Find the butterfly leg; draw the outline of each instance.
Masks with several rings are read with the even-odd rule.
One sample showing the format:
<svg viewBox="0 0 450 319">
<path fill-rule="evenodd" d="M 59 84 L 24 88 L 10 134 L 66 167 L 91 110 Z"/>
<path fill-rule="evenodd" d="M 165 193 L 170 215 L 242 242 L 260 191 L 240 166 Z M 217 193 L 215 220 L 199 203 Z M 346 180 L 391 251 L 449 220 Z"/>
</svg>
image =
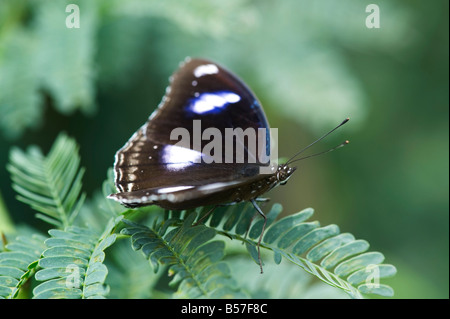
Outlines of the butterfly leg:
<svg viewBox="0 0 450 319">
<path fill-rule="evenodd" d="M 260 202 L 269 202 L 270 200 L 270 198 L 255 198 L 255 201 Z"/>
<path fill-rule="evenodd" d="M 261 275 L 263 273 L 263 269 L 262 264 L 260 252 L 260 244 L 262 239 L 263 233 L 264 235 L 265 227 L 267 222 L 267 218 L 258 205 L 254 199 L 251 200 L 251 201 L 253 205 L 258 212 L 264 219 L 264 221 L 260 237 L 259 238 L 257 246 L 258 254 L 258 259 L 261 271 Z"/>
</svg>

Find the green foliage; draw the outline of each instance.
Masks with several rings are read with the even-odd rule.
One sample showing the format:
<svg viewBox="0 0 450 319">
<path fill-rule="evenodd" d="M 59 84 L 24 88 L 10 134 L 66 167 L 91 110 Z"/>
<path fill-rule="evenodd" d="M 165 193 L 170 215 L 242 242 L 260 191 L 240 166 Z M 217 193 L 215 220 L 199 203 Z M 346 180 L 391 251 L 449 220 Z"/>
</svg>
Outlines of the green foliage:
<svg viewBox="0 0 450 319">
<path fill-rule="evenodd" d="M 94 64 L 95 49 L 94 45 L 97 17 L 97 5 L 91 1 L 80 1 L 79 4 L 85 8 L 83 15 L 83 27 L 76 32 L 65 27 L 65 21 L 67 14 L 64 9 L 70 1 L 57 2 L 53 1 L 40 1 L 29 7 L 22 1 L 4 1 L 0 6 L 0 11 L 4 11 L 3 22 L 4 32 L 0 32 L 0 100 L 0 109 L 3 115 L 0 120 L 0 127 L 6 136 L 11 138 L 18 137 L 27 127 L 35 127 L 40 124 L 44 109 L 45 97 L 41 92 L 46 92 L 53 101 L 52 105 L 60 112 L 64 114 L 70 114 L 79 109 L 87 114 L 95 111 L 94 92 L 95 69 Z M 31 19 L 28 24 L 24 25 L 21 20 L 29 14 Z"/>
<path fill-rule="evenodd" d="M 274 251 L 274 260 L 278 265 L 283 257 L 297 265 L 329 285 L 343 290 L 353 297 L 358 298 L 363 293 L 371 293 L 386 296 L 393 296 L 393 290 L 388 286 L 379 283 L 379 279 L 392 276 L 397 272 L 394 266 L 382 264 L 384 257 L 380 252 L 366 252 L 369 247 L 368 242 L 361 240 L 355 240 L 354 236 L 348 233 L 340 234 L 338 225 L 330 225 L 321 227 L 318 221 L 309 222 L 305 221 L 313 214 L 313 209 L 309 208 L 296 214 L 290 215 L 275 222 L 276 218 L 281 211 L 281 205 L 275 204 L 268 214 L 267 228 L 260 246 Z M 256 247 L 262 227 L 262 221 L 257 222 L 251 227 L 247 238 L 245 234 L 254 213 L 249 204 L 247 209 L 241 207 L 235 208 L 241 212 L 236 219 L 236 214 L 219 212 L 212 217 L 210 223 L 228 237 L 240 240 L 246 243 L 247 248 L 254 259 L 258 263 Z"/>
<path fill-rule="evenodd" d="M 172 278 L 164 294 L 155 292 L 150 296 L 178 298 L 246 298 L 255 293 L 240 285 L 240 272 L 232 272 L 229 264 L 238 257 L 258 261 L 256 246 L 262 230 L 262 220 L 253 221 L 254 211 L 252 205 L 244 204 L 218 208 L 207 218 L 201 218 L 210 208 L 178 212 L 164 212 L 160 209 L 144 208 L 136 210 L 125 210 L 105 197 L 113 190 L 112 171 L 108 171 L 108 178 L 103 184 L 103 192 L 89 201 L 84 201 L 84 196 L 80 195 L 82 171 L 79 167 L 76 142 L 62 133 L 56 140 L 48 155 L 44 157 L 37 147 L 32 148 L 26 153 L 14 148 L 11 152 L 9 169 L 12 176 L 14 189 L 20 194 L 18 198 L 40 212 L 37 217 L 58 228 L 48 230 L 49 238 L 35 235 L 17 238 L 6 246 L 6 250 L 0 254 L 0 295 L 5 298 L 15 298 L 30 278 L 37 283 L 32 291 L 34 298 L 104 298 L 109 295 L 108 274 L 109 266 L 113 269 L 120 265 L 107 266 L 105 249 L 113 245 L 118 237 L 117 228 L 121 228 L 120 237 L 131 237 L 131 248 L 141 251 L 152 267 L 156 277 L 167 272 Z M 396 271 L 393 265 L 382 264 L 384 256 L 377 252 L 366 252 L 369 246 L 366 241 L 356 239 L 349 233 L 340 234 L 338 226 L 332 225 L 321 227 L 317 221 L 307 222 L 313 213 L 311 208 L 277 220 L 282 210 L 281 205 L 275 203 L 267 215 L 267 229 L 260 244 L 263 250 L 272 251 L 276 265 L 284 258 L 329 285 L 345 292 L 354 298 L 362 298 L 362 293 L 392 296 L 394 291 L 389 286 L 379 283 L 379 279 L 394 275 Z M 230 242 L 243 242 L 250 256 L 237 249 L 231 254 L 226 248 Z M 156 289 L 157 278 L 148 281 L 148 286 Z M 254 274 L 259 275 L 258 267 L 254 266 Z M 144 273 L 140 276 L 152 276 L 151 272 Z M 122 219 L 124 215 L 137 221 Z M 291 280 L 295 280 L 296 275 L 292 274 Z"/>
<path fill-rule="evenodd" d="M 247 0 L 213 1 L 143 1 L 77 0 L 81 12 L 80 29 L 66 28 L 65 22 L 68 15 L 64 7 L 74 2 L 69 0 L 55 1 L 4 0 L 0 5 L 0 24 L 4 31 L 0 33 L 0 84 L 0 128 L 5 136 L 12 138 L 20 136 L 25 130 L 41 125 L 46 104 L 64 115 L 79 110 L 88 115 L 96 111 L 95 99 L 97 87 L 122 84 L 138 69 L 142 68 L 141 62 L 150 59 L 145 55 L 151 42 L 152 54 L 158 56 L 158 61 L 170 61 L 170 64 L 158 63 L 164 67 L 172 65 L 188 55 L 194 55 L 207 48 L 211 57 L 217 56 L 230 65 L 251 63 L 262 85 L 270 85 L 276 80 L 280 84 L 272 86 L 273 98 L 278 102 L 279 110 L 294 120 L 308 118 L 302 125 L 333 124 L 344 116 L 336 112 L 322 112 L 318 114 L 307 111 L 316 107 L 339 110 L 344 114 L 361 113 L 361 119 L 366 115 L 366 103 L 364 94 L 341 54 L 341 50 L 323 41 L 318 44 L 310 40 L 315 36 L 337 37 L 345 44 L 365 48 L 373 46 L 395 48 L 401 44 L 394 40 L 407 32 L 405 25 L 409 18 L 394 5 L 386 3 L 400 27 L 391 29 L 388 34 L 373 33 L 369 39 L 353 30 L 365 31 L 360 24 L 364 17 L 364 10 L 346 1 L 338 6 L 328 0 L 312 5 L 304 1 L 292 1 L 282 5 L 263 2 L 259 7 Z M 288 42 L 282 59 L 277 59 L 279 45 L 265 46 L 268 39 L 278 41 L 279 35 L 285 33 L 286 25 L 278 23 L 278 15 L 291 24 L 291 30 L 303 30 L 294 35 L 301 45 L 291 46 Z M 336 17 L 350 12 L 360 16 L 353 24 L 336 22 Z M 216 49 L 225 39 L 232 44 L 225 48 Z M 253 33 L 259 36 L 242 42 L 242 37 Z M 333 7 L 329 15 L 323 14 L 323 7 Z M 259 52 L 251 58 L 241 59 L 249 52 Z M 292 83 L 297 83 L 297 90 L 292 90 Z M 175 44 L 181 50 L 171 50 Z M 235 54 L 237 43 L 240 53 Z"/>
<path fill-rule="evenodd" d="M 38 264 L 41 269 L 35 274 L 35 279 L 43 282 L 33 289 L 34 298 L 102 298 L 108 293 L 108 289 L 104 286 L 104 282 L 108 273 L 107 267 L 103 264 L 105 257 L 104 250 L 114 243 L 116 236 L 113 232 L 116 225 L 121 218 L 120 216 L 117 220 L 111 220 L 108 224 L 103 234 L 99 235 L 91 230 L 74 226 L 69 227 L 64 231 L 54 229 L 49 231 L 51 237 L 45 241 L 47 249 L 43 251 L 42 256 Z"/>
<path fill-rule="evenodd" d="M 13 148 L 10 154 L 10 164 L 7 168 L 11 174 L 11 178 L 13 182 L 13 187 L 19 195 L 17 198 L 21 201 L 28 204 L 34 209 L 40 212 L 37 217 L 59 228 L 64 228 L 72 224 L 78 213 L 85 199 L 85 194 L 81 194 L 82 183 L 81 180 L 85 169 L 79 168 L 80 160 L 78 153 L 78 147 L 75 141 L 69 138 L 64 134 L 60 134 L 46 158 L 38 148 L 34 147 L 30 147 L 26 153 L 17 148 Z"/>
<path fill-rule="evenodd" d="M 45 237 L 37 234 L 30 236 L 19 236 L 6 245 L 6 249 L 4 252 L 0 252 L 0 298 L 17 298 L 20 289 L 34 273 L 37 266 L 37 261 L 39 258 L 41 253 L 45 246 L 44 243 Z"/>
<path fill-rule="evenodd" d="M 133 250 L 141 250 L 145 256 L 149 260 L 156 272 L 161 264 L 170 265 L 169 272 L 174 277 L 169 285 L 173 287 L 178 285 L 178 290 L 173 296 L 180 298 L 242 298 L 246 296 L 238 291 L 237 285 L 231 275 L 228 265 L 221 261 L 224 255 L 225 244 L 221 241 L 211 241 L 215 235 L 214 229 L 201 225 L 192 225 L 197 214 L 190 214 L 178 227 L 170 227 L 181 223 L 179 219 L 155 220 L 151 228 L 125 221 L 130 227 L 123 229 L 122 234 L 131 235 Z"/>
<path fill-rule="evenodd" d="M 43 156 L 41 151 L 36 147 L 30 148 L 27 153 L 16 148 L 11 151 L 10 157 L 11 163 L 8 167 L 13 181 L 13 187 L 20 195 L 18 199 L 28 204 L 34 209 L 42 213 L 35 216 L 58 228 L 49 230 L 50 238 L 39 237 L 40 241 L 32 236 L 32 240 L 21 237 L 6 246 L 6 252 L 0 253 L 2 264 L 0 275 L 2 297 L 16 297 L 18 290 L 36 269 L 38 270 L 32 279 L 42 282 L 33 289 L 34 298 L 102 298 L 108 293 L 108 289 L 104 284 L 108 271 L 104 263 L 105 255 L 104 250 L 115 242 L 116 235 L 113 231 L 123 216 L 118 216 L 113 206 L 109 206 L 109 222 L 97 220 L 98 224 L 90 227 L 76 225 L 78 213 L 84 203 L 85 196 L 81 194 L 81 180 L 84 170 L 79 167 L 80 161 L 77 142 L 61 133 L 47 156 Z M 102 233 L 94 230 L 99 223 L 103 223 Z M 108 191 L 108 182 L 103 187 Z"/>
<path fill-rule="evenodd" d="M 129 22 L 129 17 L 163 18 L 177 25 L 189 33 L 196 33 L 203 29 L 207 34 L 217 37 L 231 33 L 230 23 L 238 23 L 239 27 L 233 29 L 238 30 L 248 23 L 248 10 L 242 10 L 241 6 L 246 1 L 236 0 L 225 3 L 221 1 L 207 2 L 149 1 L 136 0 L 129 2 L 102 0 L 97 1 L 83 0 L 77 1 L 81 14 L 81 27 L 77 29 L 66 28 L 65 22 L 68 15 L 65 10 L 66 6 L 74 2 L 69 0 L 57 1 L 25 1 L 8 0 L 0 2 L 0 24 L 3 32 L 0 32 L 0 75 L 0 129 L 6 137 L 13 138 L 19 137 L 27 128 L 34 128 L 41 124 L 45 103 L 49 104 L 62 114 L 71 114 L 78 109 L 89 115 L 96 110 L 95 98 L 96 82 L 99 76 L 102 85 L 111 84 L 111 80 L 120 82 L 135 60 L 129 56 L 141 52 L 146 48 L 142 45 L 149 23 L 138 23 L 137 27 Z M 98 35 L 111 34 L 114 36 L 100 37 L 101 48 L 97 47 Z M 218 19 L 226 15 L 228 22 L 217 24 Z M 98 76 L 98 69 L 103 73 Z"/>
<path fill-rule="evenodd" d="M 300 207 L 313 206 L 319 214 L 315 218 L 338 223 L 342 231 L 352 229 L 362 237 L 369 236 L 378 249 L 396 258 L 396 265 L 403 270 L 391 282 L 398 298 L 449 298 L 449 243 L 448 86 L 448 1 L 399 1 L 379 0 L 381 29 L 368 29 L 365 25 L 367 3 L 356 0 L 287 0 L 283 1 L 221 0 L 178 1 L 174 0 L 0 0 L 0 159 L 0 167 L 5 168 L 12 143 L 23 146 L 30 142 L 48 146 L 58 131 L 68 131 L 83 143 L 83 164 L 90 172 L 84 177 L 85 191 L 89 194 L 72 223 L 80 227 L 88 227 L 101 235 L 108 220 L 124 210 L 105 198 L 101 189 L 91 194 L 105 176 L 105 168 L 113 163 L 113 154 L 159 103 L 171 71 L 188 55 L 213 59 L 237 73 L 252 89 L 261 101 L 272 127 L 281 127 L 279 148 L 286 157 L 347 116 L 353 119 L 343 135 L 353 142 L 348 150 L 333 153 L 326 159 L 301 163 L 302 169 L 282 191 L 276 190 L 269 196 L 283 202 L 286 212 L 294 212 Z M 108 297 L 171 298 L 173 291 L 160 287 L 167 269 L 162 267 L 152 276 L 146 275 L 148 263 L 141 255 L 125 248 L 128 241 L 119 239 L 107 252 L 105 263 L 110 271 L 105 282 L 112 288 Z M 0 228 L 11 245 L 17 236 L 31 237 L 21 231 L 22 225 L 43 224 L 27 218 L 27 208 L 14 199 L 7 172 L 0 170 Z M 81 29 L 67 29 L 65 6 L 70 3 L 78 4 L 81 12 Z M 295 271 L 299 268 L 277 251 L 263 248 L 265 268 L 264 282 L 270 282 L 268 268 L 273 252 Z M 240 250 L 237 259 L 229 260 L 228 242 L 226 237 L 225 259 L 241 286 L 244 276 L 233 265 L 247 261 Z M 21 285 L 17 297 L 29 296 L 35 283 L 33 275 Z M 329 148 L 342 140 L 336 134 L 316 150 Z M 54 220 L 58 229 L 66 229 L 58 220 L 38 210 L 40 216 Z M 36 207 L 43 204 L 35 197 L 28 200 Z M 433 263 L 433 271 L 424 271 L 424 263 Z M 352 282 L 359 280 L 356 272 L 347 279 Z M 358 240 L 354 245 L 360 250 L 366 245 Z M 292 295 L 306 297 L 295 288 Z M 145 226 L 149 226 L 144 218 L 138 220 Z M 43 195 L 48 200 L 53 203 L 53 196 Z M 313 260 L 313 264 L 321 265 L 322 260 Z M 363 267 L 359 275 L 368 275 Z M 265 296 L 275 296 L 268 289 Z M 254 245 L 248 244 L 249 249 L 254 253 Z"/>
<path fill-rule="evenodd" d="M 217 232 L 230 238 L 244 242 L 251 256 L 258 263 L 256 247 L 262 226 L 262 221 L 258 221 L 250 229 L 253 213 L 251 206 L 237 205 L 233 208 L 218 209 L 206 225 L 192 225 L 197 213 L 189 212 L 180 213 L 172 212 L 162 219 L 157 214 L 151 223 L 152 227 L 126 222 L 130 226 L 122 230 L 122 234 L 130 235 L 133 249 L 142 251 L 157 272 L 160 264 L 171 265 L 169 272 L 175 275 L 172 284 L 181 282 L 177 294 L 188 298 L 201 297 L 221 297 L 222 295 L 235 296 L 231 287 L 235 287 L 235 283 L 229 281 L 229 270 L 225 265 L 220 271 L 215 264 L 222 265 L 223 249 L 220 245 L 221 241 L 210 241 Z M 310 208 L 276 221 L 276 217 L 281 211 L 281 205 L 275 204 L 268 214 L 268 227 L 260 246 L 274 251 L 274 262 L 278 265 L 283 257 L 307 271 L 329 285 L 341 289 L 354 298 L 360 298 L 362 293 L 369 293 L 384 296 L 393 296 L 392 288 L 379 282 L 381 278 L 393 276 L 396 272 L 395 266 L 382 263 L 385 257 L 379 252 L 366 252 L 370 246 L 365 240 L 355 240 L 354 236 L 348 233 L 340 234 L 338 226 L 332 225 L 321 227 L 317 221 L 305 222 L 314 212 Z M 197 280 L 212 261 L 217 274 L 221 274 L 228 288 L 214 286 L 204 288 L 205 280 Z M 204 260 L 208 255 L 208 264 L 200 263 L 197 259 Z M 214 290 L 221 288 L 220 295 Z"/>
<path fill-rule="evenodd" d="M 34 34 L 39 40 L 36 44 L 36 62 L 42 82 L 38 84 L 53 97 L 55 109 L 64 114 L 69 114 L 78 109 L 90 114 L 95 109 L 94 98 L 94 89 L 95 73 L 94 59 L 95 53 L 94 42 L 96 33 L 97 15 L 97 6 L 94 1 L 82 0 L 76 3 L 83 8 L 83 15 L 82 19 L 83 27 L 75 30 L 60 26 L 65 21 L 68 14 L 63 10 L 70 1 L 43 1 L 37 6 L 32 24 Z M 51 50 L 46 49 L 55 43 L 59 44 Z"/>
<path fill-rule="evenodd" d="M 0 128 L 5 136 L 12 138 L 19 136 L 26 128 L 34 128 L 39 125 L 42 119 L 42 106 L 43 102 L 38 90 L 37 84 L 39 80 L 36 72 L 36 68 L 34 56 L 34 48 L 31 35 L 19 28 L 8 33 L 0 34 L 0 75 L 0 110 L 2 115 L 0 118 Z"/>
</svg>

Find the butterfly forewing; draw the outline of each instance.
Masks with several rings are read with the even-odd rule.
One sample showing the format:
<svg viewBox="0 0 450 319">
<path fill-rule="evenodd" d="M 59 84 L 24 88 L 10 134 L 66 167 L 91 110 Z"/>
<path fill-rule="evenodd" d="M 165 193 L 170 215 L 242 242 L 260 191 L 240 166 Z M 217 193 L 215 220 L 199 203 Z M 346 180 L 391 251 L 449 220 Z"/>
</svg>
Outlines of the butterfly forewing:
<svg viewBox="0 0 450 319">
<path fill-rule="evenodd" d="M 201 120 L 201 125 L 203 129 L 211 127 L 219 129 L 224 134 L 226 128 L 234 128 L 239 127 L 245 129 L 251 127 L 255 129 L 270 127 L 258 100 L 245 84 L 234 75 L 217 64 L 209 61 L 198 59 L 188 59 L 171 78 L 171 82 L 161 104 L 151 116 L 145 129 L 148 136 L 164 144 L 173 144 L 177 142 L 170 139 L 171 132 L 177 128 L 182 127 L 193 133 L 193 120 Z"/>
</svg>

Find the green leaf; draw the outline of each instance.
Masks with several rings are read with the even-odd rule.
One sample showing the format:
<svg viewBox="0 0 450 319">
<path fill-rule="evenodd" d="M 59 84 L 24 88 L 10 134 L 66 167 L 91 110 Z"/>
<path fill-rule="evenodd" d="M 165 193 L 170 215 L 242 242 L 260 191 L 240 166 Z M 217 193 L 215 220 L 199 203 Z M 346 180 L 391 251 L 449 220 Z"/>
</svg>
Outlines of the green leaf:
<svg viewBox="0 0 450 319">
<path fill-rule="evenodd" d="M 355 239 L 353 235 L 348 233 L 345 233 L 328 239 L 317 245 L 309 251 L 306 257 L 309 261 L 314 262 L 318 261 L 328 255 L 332 252 L 337 248 L 350 242 L 354 241 Z"/>
<path fill-rule="evenodd" d="M 322 260 L 321 265 L 322 266 L 327 269 L 330 269 L 334 267 L 344 259 L 359 253 L 365 252 L 369 247 L 368 241 L 363 240 L 354 240 L 342 246 L 337 248 Z"/>
<path fill-rule="evenodd" d="M 313 214 L 313 210 L 310 208 L 302 211 L 296 214 L 289 216 L 278 221 L 267 230 L 264 236 L 264 242 L 270 244 L 274 242 L 280 235 L 280 233 L 286 233 L 293 227 L 307 219 Z"/>
<path fill-rule="evenodd" d="M 268 214 L 266 216 L 267 219 L 266 228 L 270 226 L 276 219 L 281 212 L 282 210 L 282 205 L 275 203 L 272 207 Z M 259 237 L 261 233 L 264 222 L 264 221 L 261 217 L 252 227 L 249 233 L 249 238 L 256 239 L 254 238 L 259 238 Z"/>
<path fill-rule="evenodd" d="M 359 286 L 358 287 L 359 291 L 366 294 L 375 294 L 386 297 L 391 297 L 394 295 L 394 291 L 390 286 L 379 284 L 381 285 L 368 284 L 364 284 Z"/>
<path fill-rule="evenodd" d="M 75 141 L 64 134 L 60 134 L 54 143 L 48 155 L 44 157 L 39 149 L 35 147 L 30 147 L 26 153 L 16 148 L 12 149 L 10 155 L 10 162 L 7 167 L 10 173 L 13 183 L 13 187 L 19 194 L 18 199 L 27 204 L 41 213 L 35 216 L 59 228 L 64 228 L 72 224 L 79 211 L 79 210 L 85 199 L 85 195 L 81 193 L 81 180 L 84 173 L 84 169 L 79 167 L 80 163 L 80 159 L 78 153 L 78 147 Z"/>
<path fill-rule="evenodd" d="M 394 266 L 383 264 L 378 265 L 369 266 L 359 270 L 353 273 L 347 278 L 348 282 L 352 284 L 352 285 L 356 285 L 369 280 L 374 281 L 383 278 L 391 277 L 395 275 L 397 270 Z"/>
<path fill-rule="evenodd" d="M 309 232 L 298 241 L 292 249 L 295 255 L 300 255 L 304 253 L 312 247 L 323 240 L 328 238 L 339 234 L 339 229 L 337 225 L 331 225 L 323 227 L 316 229 L 314 229 Z"/>
<path fill-rule="evenodd" d="M 11 299 L 17 297 L 20 289 L 24 285 L 34 272 L 41 253 L 44 249 L 44 243 L 45 237 L 38 235 L 33 235 L 31 236 L 19 236 L 6 245 L 6 251 L 0 253 L 0 298 L 6 298 Z"/>
<path fill-rule="evenodd" d="M 240 297 L 244 296 L 236 290 L 236 284 L 232 278 L 227 265 L 220 261 L 224 254 L 224 244 L 217 241 L 212 241 L 215 236 L 215 231 L 203 225 L 192 225 L 198 214 L 192 213 L 187 215 L 182 224 L 178 226 L 171 218 L 157 222 L 153 222 L 153 227 L 149 227 L 124 220 L 128 227 L 124 228 L 120 233 L 130 235 L 133 249 L 142 251 L 146 259 L 148 259 L 156 272 L 162 264 L 169 265 L 169 274 L 173 275 L 171 286 L 178 285 L 178 290 L 174 297 L 181 298 L 221 298 L 227 296 Z M 154 221 L 159 217 L 155 216 Z M 167 223 L 171 225 L 167 228 Z"/>
<path fill-rule="evenodd" d="M 292 228 L 280 238 L 277 244 L 278 248 L 284 249 L 288 247 L 310 232 L 314 229 L 320 226 L 318 222 L 312 222 L 310 223 L 303 223 L 299 225 L 297 225 Z"/>
<path fill-rule="evenodd" d="M 346 277 L 352 273 L 364 267 L 372 266 L 373 265 L 377 265 L 384 261 L 384 255 L 378 252 L 369 252 L 357 256 L 345 261 L 338 265 L 335 269 L 336 274 L 342 277 Z"/>
<path fill-rule="evenodd" d="M 51 237 L 44 242 L 48 248 L 42 253 L 43 257 L 39 261 L 39 265 L 42 269 L 37 272 L 35 278 L 43 283 L 41 283 L 33 289 L 34 298 L 103 298 L 110 291 L 104 284 L 109 271 L 103 263 L 105 258 L 104 250 L 113 244 L 116 238 L 114 230 L 118 223 L 122 220 L 122 216 L 110 219 L 101 235 L 89 229 L 74 226 L 68 227 L 63 231 L 55 229 L 49 231 Z"/>
<path fill-rule="evenodd" d="M 361 298 L 363 293 L 372 293 L 388 296 L 391 290 L 382 285 L 380 289 L 370 289 L 360 283 L 372 279 L 378 284 L 379 279 L 393 275 L 397 272 L 393 265 L 381 265 L 384 259 L 383 254 L 376 252 L 366 252 L 370 245 L 364 240 L 355 240 L 354 236 L 348 233 L 341 234 L 338 225 L 330 225 L 321 227 L 317 221 L 307 221 L 313 214 L 313 208 L 308 208 L 300 212 L 271 223 L 268 227 L 261 243 L 261 249 L 266 248 L 273 251 L 275 264 L 280 264 L 283 257 L 307 271 L 329 285 L 341 289 L 354 298 Z M 259 239 L 256 231 L 250 238 L 242 237 L 242 229 L 248 229 L 251 219 L 241 218 L 234 228 L 219 228 L 221 233 L 231 238 L 243 241 L 250 255 L 254 261 L 258 262 L 257 244 Z M 370 267 L 377 267 L 372 273 L 362 273 L 366 269 L 373 269 Z M 248 217 L 253 214 L 244 207 L 244 212 Z M 277 210 L 276 216 L 280 213 L 278 206 L 274 205 L 272 208 Z M 242 215 L 236 207 L 233 212 Z M 221 224 L 217 217 L 215 222 L 217 226 Z M 236 205 L 241 208 L 244 205 Z"/>
<path fill-rule="evenodd" d="M 174 276 L 170 285 L 179 287 L 175 296 L 184 298 L 237 296 L 236 281 L 230 280 L 228 267 L 220 261 L 224 257 L 223 244 L 213 238 L 216 231 L 228 238 L 242 241 L 253 260 L 258 263 L 257 245 L 262 227 L 261 220 L 256 221 L 251 228 L 255 212 L 249 204 L 230 206 L 228 210 L 214 211 L 213 216 L 205 224 L 193 226 L 196 214 L 189 212 L 170 212 L 163 215 L 152 215 L 150 223 L 151 227 L 126 221 L 127 227 L 122 230 L 122 234 L 131 236 L 132 248 L 141 251 L 157 271 L 162 264 L 169 265 L 169 274 Z M 266 248 L 273 251 L 275 264 L 280 264 L 283 257 L 329 285 L 345 292 L 354 298 L 360 298 L 367 293 L 389 296 L 394 292 L 391 288 L 378 282 L 382 278 L 393 276 L 396 272 L 395 266 L 380 264 L 384 259 L 383 254 L 376 252 L 366 252 L 369 244 L 363 240 L 356 240 L 353 235 L 346 233 L 341 234 L 338 225 L 331 225 L 320 227 L 318 221 L 306 221 L 314 213 L 311 208 L 275 221 L 276 216 L 281 212 L 281 206 L 276 203 L 268 214 L 268 227 L 261 243 L 261 249 Z M 245 237 L 249 228 L 253 236 Z M 368 269 L 376 269 L 371 272 L 362 272 Z M 375 284 L 382 288 L 375 288 L 371 283 Z M 200 209 L 199 213 L 210 209 Z"/>
</svg>

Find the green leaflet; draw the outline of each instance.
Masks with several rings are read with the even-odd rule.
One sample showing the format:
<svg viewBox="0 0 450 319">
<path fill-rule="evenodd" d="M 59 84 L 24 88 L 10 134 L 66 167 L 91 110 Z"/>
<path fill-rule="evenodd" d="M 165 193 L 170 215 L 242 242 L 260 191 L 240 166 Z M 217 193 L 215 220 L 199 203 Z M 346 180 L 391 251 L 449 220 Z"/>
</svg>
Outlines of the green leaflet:
<svg viewBox="0 0 450 319">
<path fill-rule="evenodd" d="M 20 288 L 34 272 L 37 263 L 36 263 L 45 247 L 43 244 L 45 237 L 40 235 L 34 235 L 30 236 L 19 236 L 6 245 L 6 251 L 0 253 L 0 298 L 16 298 Z"/>
<path fill-rule="evenodd" d="M 359 291 L 366 294 L 376 294 L 382 296 L 389 297 L 393 297 L 394 293 L 393 289 L 389 286 L 381 284 L 365 284 L 358 286 Z"/>
<path fill-rule="evenodd" d="M 279 236 L 289 232 L 293 227 L 301 223 L 305 220 L 309 218 L 313 213 L 313 209 L 306 209 L 296 214 L 291 215 L 278 221 L 267 230 L 264 236 L 264 242 L 270 244 L 280 237 Z"/>
<path fill-rule="evenodd" d="M 369 243 L 363 240 L 355 240 L 347 243 L 339 247 L 334 250 L 322 260 L 321 265 L 322 266 L 327 269 L 331 269 L 339 263 L 350 256 L 360 253 L 365 252 L 369 247 Z"/>
<path fill-rule="evenodd" d="M 332 252 L 337 248 L 347 243 L 354 241 L 355 239 L 353 235 L 348 233 L 344 233 L 325 240 L 311 249 L 308 253 L 306 257 L 309 261 L 314 262 L 318 261 L 328 255 Z"/>
<path fill-rule="evenodd" d="M 121 217 L 111 219 L 101 235 L 91 230 L 75 226 L 71 226 L 63 230 L 49 230 L 51 237 L 44 242 L 48 248 L 42 253 L 43 257 L 39 261 L 39 265 L 42 269 L 37 272 L 35 278 L 39 281 L 44 281 L 33 289 L 34 298 L 104 298 L 110 289 L 103 284 L 109 271 L 103 263 L 105 256 L 104 250 L 115 242 L 116 234 L 113 233 L 116 226 L 122 218 Z"/>
<path fill-rule="evenodd" d="M 30 147 L 26 153 L 14 147 L 10 153 L 10 163 L 7 167 L 10 173 L 13 183 L 13 187 L 19 194 L 18 199 L 40 212 L 37 217 L 59 228 L 64 228 L 72 224 L 80 209 L 86 196 L 80 192 L 82 185 L 81 180 L 84 173 L 84 168 L 79 169 L 80 159 L 78 153 L 78 147 L 75 141 L 62 133 L 58 137 L 54 143 L 48 155 L 44 157 L 39 149 L 35 147 Z"/>
<path fill-rule="evenodd" d="M 281 212 L 282 210 L 282 205 L 280 204 L 275 203 L 269 212 L 266 216 L 267 220 L 266 227 L 268 228 L 276 219 Z M 261 217 L 259 220 L 255 222 L 251 229 L 249 233 L 249 237 L 253 239 L 259 238 L 260 233 L 261 235 L 262 228 L 264 221 Z"/>
<path fill-rule="evenodd" d="M 377 275 L 372 278 L 368 277 L 373 281 L 377 279 L 391 277 L 396 274 L 396 268 L 391 265 L 381 264 L 379 265 L 369 266 L 354 272 L 347 279 L 350 283 L 354 285 L 362 283 L 368 278 L 367 273 L 371 273 Z M 376 285 L 376 282 L 371 282 L 372 285 Z"/>
</svg>

